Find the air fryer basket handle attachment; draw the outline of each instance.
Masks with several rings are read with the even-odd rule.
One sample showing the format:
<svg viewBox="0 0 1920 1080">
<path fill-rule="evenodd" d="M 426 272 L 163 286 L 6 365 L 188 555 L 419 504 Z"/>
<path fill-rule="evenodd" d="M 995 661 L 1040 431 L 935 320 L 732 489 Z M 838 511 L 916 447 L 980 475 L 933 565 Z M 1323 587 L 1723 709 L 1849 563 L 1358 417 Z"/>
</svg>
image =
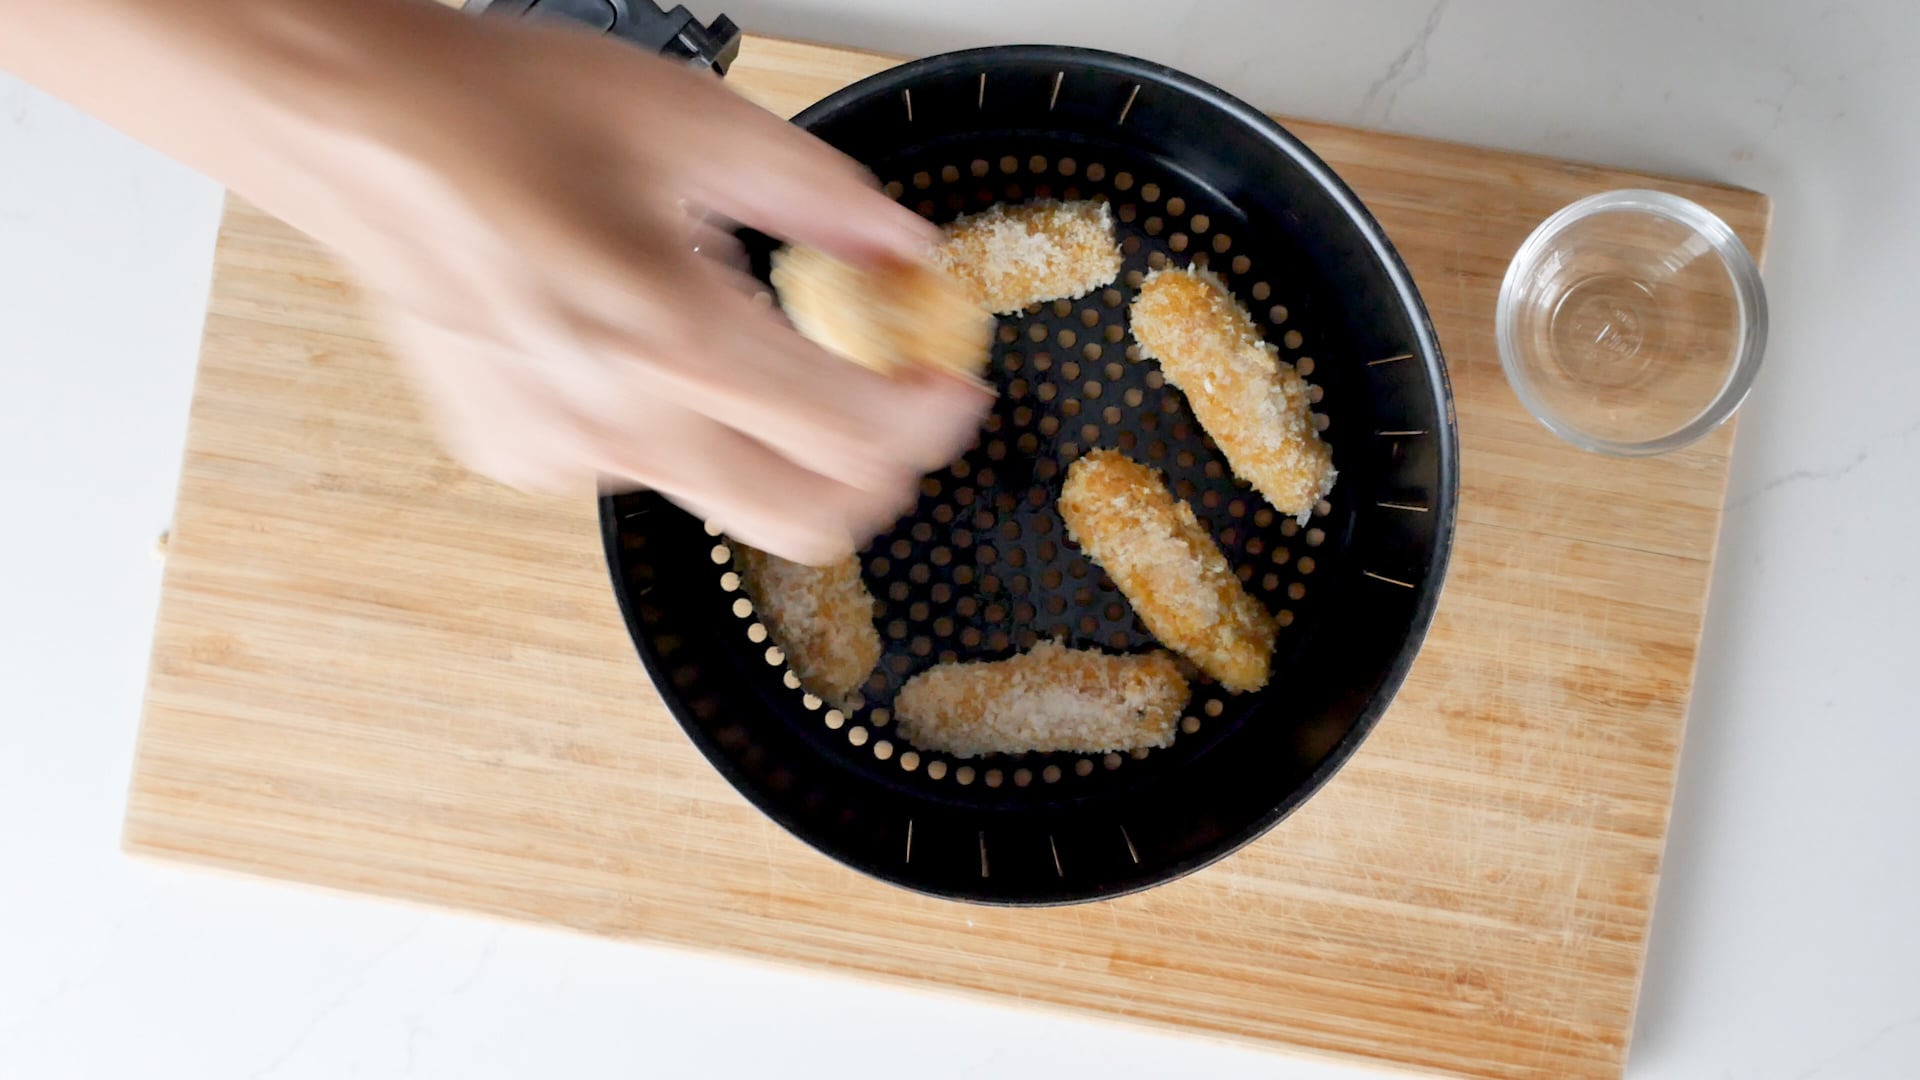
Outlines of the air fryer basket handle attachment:
<svg viewBox="0 0 1920 1080">
<path fill-rule="evenodd" d="M 721 14 L 705 26 L 682 5 L 667 11 L 649 0 L 467 0 L 464 10 L 481 15 L 515 17 L 528 16 L 565 19 L 623 39 L 664 56 L 681 59 L 694 66 L 704 67 L 723 77 L 739 50 L 741 31 L 733 21 Z"/>
</svg>

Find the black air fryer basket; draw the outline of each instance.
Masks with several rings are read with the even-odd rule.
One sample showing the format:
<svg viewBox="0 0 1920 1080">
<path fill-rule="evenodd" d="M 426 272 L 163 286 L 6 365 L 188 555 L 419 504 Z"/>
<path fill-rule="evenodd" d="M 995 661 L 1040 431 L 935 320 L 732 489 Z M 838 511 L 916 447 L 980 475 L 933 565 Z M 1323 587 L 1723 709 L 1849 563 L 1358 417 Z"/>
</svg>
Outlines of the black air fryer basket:
<svg viewBox="0 0 1920 1080">
<path fill-rule="evenodd" d="M 855 711 L 836 711 L 802 690 L 741 591 L 726 539 L 655 494 L 613 495 L 601 504 L 606 550 L 630 633 L 668 706 L 713 765 L 756 806 L 807 843 L 861 872 L 928 894 L 998 904 L 1054 904 L 1111 897 L 1165 882 L 1218 859 L 1266 831 L 1311 795 L 1357 748 L 1403 681 L 1430 623 L 1448 562 L 1457 486 L 1457 445 L 1445 369 L 1427 314 L 1404 266 L 1369 213 L 1328 167 L 1268 117 L 1217 89 L 1155 63 L 1071 47 L 1015 46 L 954 53 L 902 65 L 829 96 L 793 121 L 872 168 L 896 198 L 937 222 L 1005 200 L 1105 197 L 1113 206 L 1126 258 L 1123 278 L 1105 291 L 1002 318 L 989 376 L 1001 393 L 974 451 L 924 480 L 917 508 L 861 554 L 886 652 Z M 1113 447 L 1162 470 L 1210 530 L 1246 584 L 1283 624 L 1267 689 L 1238 697 L 1201 678 L 1172 747 L 1129 755 L 1030 754 L 963 760 L 917 750 L 896 735 L 887 707 L 906 678 L 943 660 L 1001 659 L 1041 638 L 1120 651 L 1153 644 L 1112 582 L 1074 548 L 1054 507 L 1067 463 L 1094 447 Z M 1340 480 L 1305 526 L 1279 515 L 1234 477 L 1179 395 L 1132 346 L 1125 315 L 1142 272 L 1191 262 L 1217 271 L 1311 384 Z M 679 8 L 644 43 L 725 68 L 738 34 L 724 19 L 704 30 Z M 766 243 L 755 245 L 756 271 L 766 275 Z"/>
</svg>

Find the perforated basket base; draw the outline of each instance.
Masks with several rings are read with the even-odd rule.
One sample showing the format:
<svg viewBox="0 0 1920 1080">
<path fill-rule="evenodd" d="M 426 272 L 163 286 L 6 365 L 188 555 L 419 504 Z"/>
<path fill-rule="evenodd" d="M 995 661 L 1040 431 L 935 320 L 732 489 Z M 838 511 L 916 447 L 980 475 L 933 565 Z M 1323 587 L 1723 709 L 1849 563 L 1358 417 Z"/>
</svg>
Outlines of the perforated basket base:
<svg viewBox="0 0 1920 1080">
<path fill-rule="evenodd" d="M 1431 606 L 1431 556 L 1451 521 L 1451 448 L 1423 314 L 1403 282 L 1401 346 L 1387 351 L 1355 339 L 1352 305 L 1285 220 L 1293 206 L 1231 198 L 1176 156 L 1138 143 L 1164 102 L 1124 89 L 1127 124 L 1080 132 L 1005 129 L 940 133 L 952 77 L 936 57 L 852 88 L 814 110 L 831 142 L 834 117 L 899 108 L 900 145 L 863 155 L 894 196 L 937 222 L 1005 200 L 1101 198 L 1113 206 L 1126 266 L 1112 287 L 1001 319 L 989 377 L 1001 393 L 975 448 L 923 482 L 919 506 L 862 554 L 866 583 L 879 601 L 884 657 L 849 715 L 807 695 L 740 594 L 726 540 L 652 495 L 617 496 L 604 507 L 609 550 L 634 636 L 668 702 L 715 764 L 763 809 L 808 841 L 857 868 L 920 890 L 974 900 L 1039 903 L 1098 898 L 1165 880 L 1232 850 L 1298 804 L 1356 746 L 1405 668 Z M 911 746 L 895 734 L 890 703 L 905 679 L 939 661 L 1000 659 L 1042 638 L 1124 652 L 1155 645 L 1113 583 L 1070 542 L 1055 506 L 1068 464 L 1093 447 L 1112 447 L 1161 470 L 1210 530 L 1248 588 L 1283 624 L 1267 690 L 1233 696 L 1201 677 L 1173 747 L 1130 754 L 1023 754 L 960 760 Z M 1303 528 L 1237 481 L 1186 405 L 1126 335 L 1126 311 L 1143 272 L 1195 262 L 1218 272 L 1308 379 L 1342 480 Z M 1139 84 L 1128 60 L 1056 50 L 1045 52 L 1042 104 L 1077 76 L 1105 75 L 1117 88 Z M 988 90 L 1017 93 L 1034 68 L 1014 49 L 974 54 Z M 1424 416 L 1381 416 L 1399 396 L 1425 404 Z M 989 118 L 984 90 L 963 103 Z M 1258 133 L 1271 156 L 1278 129 Z M 1417 391 L 1382 396 L 1382 383 Z M 904 119 L 908 87 L 917 115 Z"/>
</svg>

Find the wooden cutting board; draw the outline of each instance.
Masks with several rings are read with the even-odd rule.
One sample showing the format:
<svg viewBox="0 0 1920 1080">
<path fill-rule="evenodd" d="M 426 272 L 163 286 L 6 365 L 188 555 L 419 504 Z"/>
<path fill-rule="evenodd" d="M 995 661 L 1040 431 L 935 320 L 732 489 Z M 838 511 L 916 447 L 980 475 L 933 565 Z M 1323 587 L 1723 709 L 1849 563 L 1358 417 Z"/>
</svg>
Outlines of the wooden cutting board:
<svg viewBox="0 0 1920 1080">
<path fill-rule="evenodd" d="M 593 505 L 524 497 L 471 477 L 438 454 L 339 269 L 302 235 L 235 201 L 222 230 L 128 816 L 127 846 L 142 853 L 634 938 L 734 952 L 1406 1068 L 1480 1077 L 1617 1077 L 1626 1053 L 1725 488 L 1731 429 L 1661 460 L 1607 460 L 1565 447 L 1526 415 L 1503 381 L 1492 338 L 1495 292 L 1510 255 L 1543 216 L 1578 197 L 1620 186 L 1660 187 L 1705 203 L 1762 253 L 1770 203 L 1750 192 L 1316 124 L 1290 125 L 1361 193 L 1410 264 L 1439 328 L 1456 389 L 1464 474 L 1455 563 L 1432 635 L 1399 700 L 1358 755 L 1318 797 L 1262 840 L 1216 867 L 1139 897 L 1053 911 L 982 909 L 922 898 L 863 879 L 807 849 L 759 816 L 698 758 L 657 699 L 626 638 L 603 567 Z M 750 39 L 728 82 L 782 116 L 891 62 L 881 56 Z"/>
</svg>

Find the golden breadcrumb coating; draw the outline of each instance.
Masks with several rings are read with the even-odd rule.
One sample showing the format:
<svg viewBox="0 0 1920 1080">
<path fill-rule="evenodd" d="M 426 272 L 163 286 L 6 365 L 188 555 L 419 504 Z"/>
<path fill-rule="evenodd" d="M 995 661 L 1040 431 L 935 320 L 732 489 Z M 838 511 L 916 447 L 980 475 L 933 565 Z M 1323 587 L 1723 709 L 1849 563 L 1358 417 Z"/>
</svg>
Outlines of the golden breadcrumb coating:
<svg viewBox="0 0 1920 1080">
<path fill-rule="evenodd" d="M 1330 449 L 1314 428 L 1304 380 L 1261 336 L 1249 315 L 1213 273 L 1189 269 L 1155 271 L 1144 280 L 1130 310 L 1131 330 L 1145 356 L 1158 360 L 1167 380 L 1184 392 L 1199 422 L 1218 445 L 1235 473 L 1259 491 L 1276 509 L 1304 521 L 1336 482 Z"/>
<path fill-rule="evenodd" d="M 961 217 L 944 227 L 945 239 L 935 252 L 934 261 L 975 288 L 989 310 L 1001 314 L 1016 313 L 1031 304 L 1062 298 L 1076 298 L 1114 281 L 1123 265 L 1110 210 L 1106 202 L 1041 200 L 1013 206 L 998 204 L 980 213 Z"/>
<path fill-rule="evenodd" d="M 1188 686 L 1171 654 L 1112 655 L 1041 641 L 1025 654 L 994 662 L 942 663 L 909 679 L 895 699 L 895 714 L 902 737 L 921 749 L 968 757 L 994 753 L 1062 751 L 1092 753 L 1169 745 L 1189 696 Z"/>
<path fill-rule="evenodd" d="M 844 706 L 877 665 L 883 648 L 873 620 L 878 606 L 862 580 L 858 558 L 852 555 L 827 567 L 813 567 L 793 562 L 736 543 L 737 561 L 746 590 L 774 642 L 784 651 L 789 666 L 808 691 L 837 706 Z"/>
<path fill-rule="evenodd" d="M 1245 590 L 1221 552 L 1186 502 L 1174 499 L 1158 471 L 1103 448 L 1072 463 L 1057 505 L 1073 540 L 1113 579 L 1150 632 L 1236 694 L 1265 686 L 1277 628 L 1272 616 Z"/>
<path fill-rule="evenodd" d="M 880 269 L 859 268 L 811 248 L 788 248 L 774 254 L 771 278 L 786 314 L 800 333 L 839 356 L 886 375 L 918 365 L 978 377 L 987 365 L 995 322 L 968 285 L 932 264 L 899 263 Z"/>
</svg>

